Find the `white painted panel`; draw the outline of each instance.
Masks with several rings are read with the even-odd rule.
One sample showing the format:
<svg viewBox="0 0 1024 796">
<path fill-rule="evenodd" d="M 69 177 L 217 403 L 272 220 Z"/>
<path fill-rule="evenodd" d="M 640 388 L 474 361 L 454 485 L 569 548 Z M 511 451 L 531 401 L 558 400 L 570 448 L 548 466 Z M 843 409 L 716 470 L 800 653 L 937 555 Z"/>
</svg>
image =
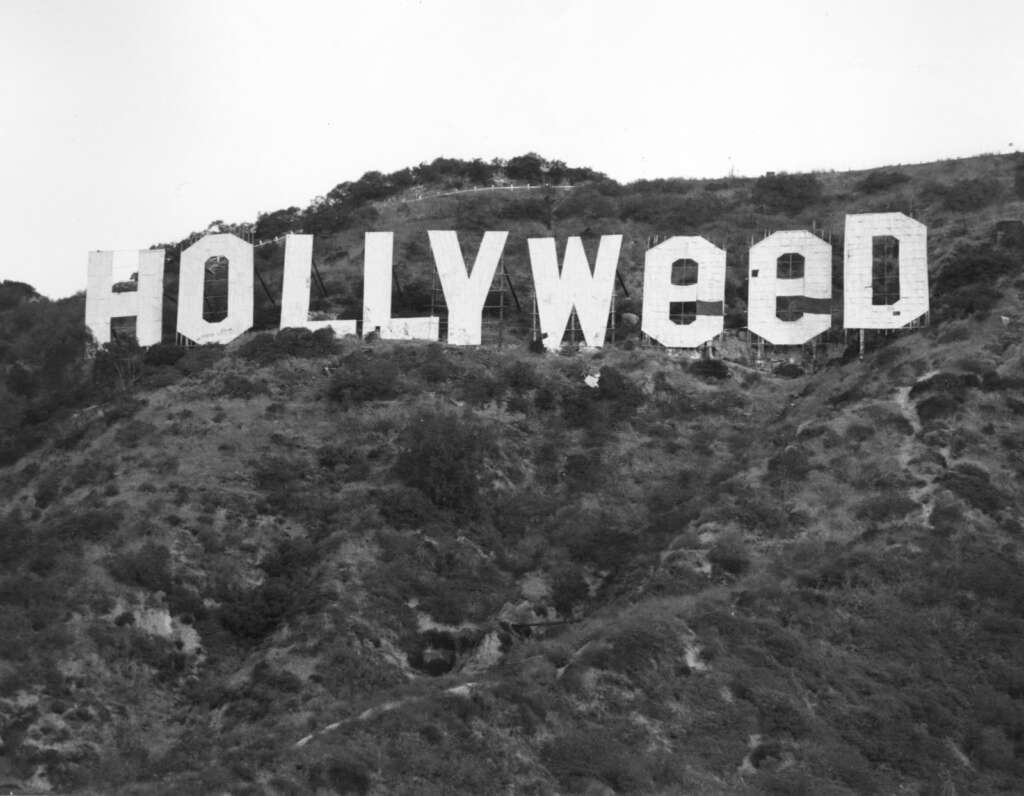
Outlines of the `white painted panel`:
<svg viewBox="0 0 1024 796">
<path fill-rule="evenodd" d="M 667 347 L 676 348 L 694 348 L 710 340 L 722 332 L 724 325 L 723 315 L 698 315 L 691 324 L 678 324 L 670 319 L 670 304 L 674 302 L 724 302 L 726 263 L 726 252 L 699 236 L 675 236 L 648 250 L 645 255 L 642 324 L 641 328 L 644 333 Z M 681 286 L 672 283 L 672 264 L 681 259 L 689 259 L 698 263 L 698 278 L 696 284 Z"/>
<path fill-rule="evenodd" d="M 595 267 L 592 275 L 582 241 L 578 236 L 568 238 L 560 274 L 554 238 L 528 238 L 531 267 L 533 275 L 541 333 L 547 335 L 543 342 L 547 349 L 557 352 L 574 306 L 585 342 L 590 347 L 601 347 L 604 341 L 614 286 L 615 276 L 623 235 L 604 235 L 600 238 Z"/>
<path fill-rule="evenodd" d="M 162 249 L 131 251 L 95 251 L 89 253 L 88 263 L 85 323 L 99 344 L 110 342 L 110 319 L 116 317 L 136 317 L 136 336 L 140 346 L 150 346 L 160 342 L 162 333 L 163 281 L 165 253 Z M 112 287 L 116 281 L 126 281 L 132 272 L 138 274 L 136 292 L 113 293 Z"/>
<path fill-rule="evenodd" d="M 831 313 L 806 313 L 795 321 L 784 321 L 778 318 L 776 298 L 780 296 L 802 296 L 812 299 L 829 300 L 831 296 L 832 246 L 808 231 L 778 231 L 750 248 L 749 259 L 748 302 L 747 328 L 774 345 L 800 345 L 827 331 L 831 324 Z M 778 279 L 778 259 L 788 253 L 795 253 L 804 256 L 804 277 L 795 279 Z"/>
<path fill-rule="evenodd" d="M 485 232 L 471 271 L 468 275 L 456 231 L 429 231 L 428 236 L 448 309 L 448 324 L 447 343 L 458 345 L 481 345 L 482 311 L 494 277 L 508 233 L 492 231 Z"/>
<path fill-rule="evenodd" d="M 285 239 L 285 251 L 281 305 L 281 328 L 304 328 L 314 331 L 325 328 L 332 328 L 337 336 L 357 334 L 357 322 L 353 320 L 309 320 L 309 309 L 313 248 L 313 236 L 302 234 L 288 234 Z"/>
<path fill-rule="evenodd" d="M 388 232 L 365 232 L 364 260 L 363 335 L 378 331 L 382 339 L 414 339 L 437 340 L 439 333 L 439 318 L 434 316 L 413 318 L 391 318 L 391 307 L 393 252 L 393 232 Z"/>
<path fill-rule="evenodd" d="M 847 215 L 845 224 L 844 279 L 844 327 L 859 329 L 893 329 L 900 328 L 922 316 L 929 311 L 929 295 L 927 249 L 927 229 L 925 225 L 901 213 L 869 213 Z M 899 263 L 900 299 L 892 305 L 872 305 L 872 290 L 873 239 L 877 236 L 891 236 L 899 239 Z"/>
<path fill-rule="evenodd" d="M 181 256 L 177 327 L 179 333 L 199 344 L 221 343 L 226 344 L 251 328 L 253 323 L 253 245 L 229 233 L 207 235 L 185 250 Z M 209 258 L 221 256 L 228 260 L 228 300 L 227 315 L 222 321 L 210 322 L 203 319 L 203 302 L 205 263 Z"/>
</svg>

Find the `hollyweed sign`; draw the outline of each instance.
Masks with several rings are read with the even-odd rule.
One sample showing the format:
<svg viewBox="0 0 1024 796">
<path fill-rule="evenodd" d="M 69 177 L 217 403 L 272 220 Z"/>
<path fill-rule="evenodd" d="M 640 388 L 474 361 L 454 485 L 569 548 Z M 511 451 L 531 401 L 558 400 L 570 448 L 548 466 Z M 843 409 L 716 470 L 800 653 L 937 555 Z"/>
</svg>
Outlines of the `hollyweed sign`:
<svg viewBox="0 0 1024 796">
<path fill-rule="evenodd" d="M 925 225 L 900 213 L 846 215 L 845 229 L 843 312 L 845 329 L 898 329 L 927 313 L 929 306 Z M 772 344 L 797 345 L 810 341 L 831 326 L 832 245 L 808 231 L 776 232 L 749 249 L 748 328 Z M 641 330 L 669 348 L 695 348 L 722 332 L 727 252 L 698 236 L 674 236 L 645 252 Z M 557 349 L 574 309 L 586 344 L 598 348 L 604 341 L 623 235 L 601 235 L 595 261 L 589 262 L 580 237 L 569 237 L 560 263 L 554 238 L 527 239 L 540 331 L 548 348 Z M 201 239 L 181 253 L 176 331 L 197 343 L 228 343 L 253 325 L 253 246 L 231 234 L 212 234 Z M 85 322 L 99 342 L 108 342 L 112 317 L 134 317 L 140 345 L 160 343 L 162 326 L 164 250 L 123 252 L 97 251 L 89 254 Z M 448 310 L 447 343 L 458 345 L 480 345 L 483 308 L 509 233 L 486 231 L 470 267 L 465 262 L 456 231 L 428 231 L 429 242 Z M 362 332 L 376 331 L 382 338 L 438 340 L 439 317 L 393 318 L 391 312 L 393 232 L 366 232 Z M 313 243 L 311 234 L 286 235 L 280 327 L 331 328 L 339 335 L 357 335 L 357 319 L 310 320 L 308 314 Z M 214 323 L 203 318 L 205 267 L 210 258 L 226 258 L 228 270 L 228 310 L 224 318 Z M 115 265 L 138 273 L 136 291 L 113 292 Z M 685 302 L 696 308 L 685 323 L 672 320 L 670 306 Z M 689 268 L 683 285 L 673 282 L 673 266 L 681 262 Z M 879 269 L 890 269 L 887 291 L 879 291 Z M 875 256 L 881 241 L 888 247 L 889 259 Z"/>
</svg>

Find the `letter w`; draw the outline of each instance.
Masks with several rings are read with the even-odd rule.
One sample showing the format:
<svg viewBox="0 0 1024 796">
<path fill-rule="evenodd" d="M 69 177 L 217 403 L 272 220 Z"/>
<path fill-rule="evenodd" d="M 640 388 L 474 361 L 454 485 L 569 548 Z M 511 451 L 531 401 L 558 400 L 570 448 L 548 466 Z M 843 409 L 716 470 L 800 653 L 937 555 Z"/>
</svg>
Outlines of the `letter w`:
<svg viewBox="0 0 1024 796">
<path fill-rule="evenodd" d="M 563 263 L 560 272 L 554 238 L 530 238 L 528 244 L 541 331 L 545 334 L 544 344 L 549 350 L 557 351 L 574 307 L 586 345 L 600 348 L 604 341 L 622 239 L 622 235 L 607 235 L 600 238 L 593 275 L 580 237 L 570 237 L 567 241 Z"/>
</svg>

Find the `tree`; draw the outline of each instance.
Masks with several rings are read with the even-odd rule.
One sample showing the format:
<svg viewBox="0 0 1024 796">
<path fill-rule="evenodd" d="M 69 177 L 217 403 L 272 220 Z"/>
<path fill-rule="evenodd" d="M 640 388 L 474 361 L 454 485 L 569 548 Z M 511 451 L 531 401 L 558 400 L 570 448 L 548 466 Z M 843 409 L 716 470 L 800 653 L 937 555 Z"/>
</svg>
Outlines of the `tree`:
<svg viewBox="0 0 1024 796">
<path fill-rule="evenodd" d="M 123 393 L 129 391 L 138 380 L 141 372 L 142 358 L 142 350 L 133 336 L 119 336 L 102 346 L 96 357 L 94 368 L 94 381 L 99 385 Z"/>
<path fill-rule="evenodd" d="M 490 439 L 485 428 L 471 416 L 428 410 L 413 417 L 403 433 L 402 446 L 396 465 L 396 472 L 408 486 L 418 488 L 438 506 L 471 511 L 476 505 L 476 498 L 485 455 L 490 447 Z"/>
<path fill-rule="evenodd" d="M 505 167 L 505 172 L 508 179 L 525 181 L 529 183 L 541 183 L 544 179 L 547 162 L 540 156 L 532 152 L 509 159 Z"/>
</svg>

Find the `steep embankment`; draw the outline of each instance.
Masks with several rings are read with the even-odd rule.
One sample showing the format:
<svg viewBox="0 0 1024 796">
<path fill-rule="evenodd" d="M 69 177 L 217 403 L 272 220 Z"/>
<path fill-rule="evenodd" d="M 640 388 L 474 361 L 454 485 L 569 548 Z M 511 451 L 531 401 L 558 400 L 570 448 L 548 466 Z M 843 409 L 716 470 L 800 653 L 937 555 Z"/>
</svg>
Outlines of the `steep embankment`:
<svg viewBox="0 0 1024 796">
<path fill-rule="evenodd" d="M 431 792 L 988 793 L 1020 791 L 1024 746 L 1024 562 L 1019 481 L 1024 471 L 1024 363 L 1020 242 L 991 241 L 991 228 L 951 233 L 961 219 L 1016 212 L 1015 200 L 952 216 L 947 192 L 932 199 L 933 326 L 870 341 L 869 352 L 787 380 L 734 362 L 709 362 L 630 343 L 565 356 L 533 355 L 520 342 L 502 349 L 337 340 L 302 333 L 250 334 L 227 348 L 102 351 L 92 387 L 104 399 L 50 425 L 28 453 L 0 472 L 0 780 L 96 793 L 427 793 Z M 915 177 L 843 195 L 871 175 L 820 175 L 825 195 L 805 212 L 863 210 L 880 195 L 918 197 L 926 187 Z M 48 416 L 33 403 L 50 391 L 46 367 L 20 342 L 10 426 Z M 738 220 L 753 189 L 740 183 L 685 188 L 734 200 L 711 225 Z M 634 194 L 605 196 L 601 218 L 620 218 Z M 46 303 L 19 308 L 20 317 L 44 318 Z M 403 212 L 401 197 L 376 212 Z"/>
<path fill-rule="evenodd" d="M 72 438 L 7 472 L 4 588 L 4 758 L 14 776 L 101 789 L 150 781 L 152 790 L 262 787 L 278 793 L 308 788 L 392 792 L 586 789 L 652 790 L 861 792 L 950 781 L 979 792 L 1013 786 L 1020 727 L 1017 676 L 1022 603 L 1019 516 L 1021 350 L 1016 328 L 994 319 L 954 344 L 929 331 L 904 336 L 865 358 L 792 381 L 726 372 L 659 351 L 639 349 L 565 358 L 438 346 L 253 338 L 194 374 L 75 427 Z"/>
</svg>

